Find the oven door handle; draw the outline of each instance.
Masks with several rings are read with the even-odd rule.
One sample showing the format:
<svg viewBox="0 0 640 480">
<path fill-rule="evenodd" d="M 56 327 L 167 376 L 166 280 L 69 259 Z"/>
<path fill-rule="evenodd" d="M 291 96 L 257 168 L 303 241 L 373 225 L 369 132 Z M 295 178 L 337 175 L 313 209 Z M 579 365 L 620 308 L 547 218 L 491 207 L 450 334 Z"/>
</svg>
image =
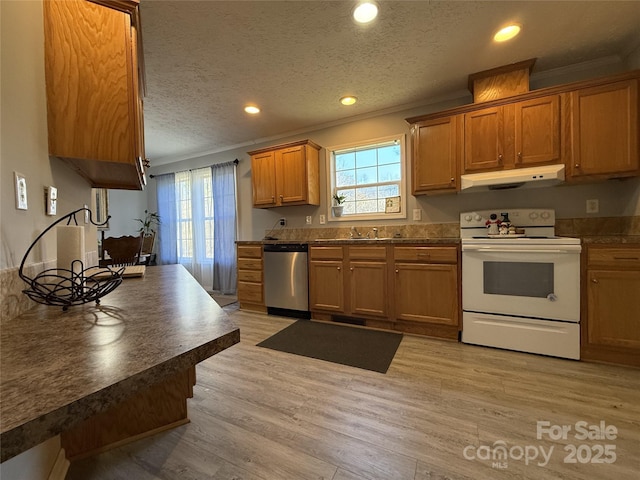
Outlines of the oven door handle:
<svg viewBox="0 0 640 480">
<path fill-rule="evenodd" d="M 548 249 L 531 249 L 513 248 L 513 249 L 501 247 L 494 248 L 492 247 L 480 247 L 470 246 L 463 246 L 463 251 L 471 251 L 495 253 L 533 253 L 538 254 L 543 253 L 579 253 L 581 249 L 580 245 L 573 248 L 568 248 L 562 249 L 558 248 Z"/>
</svg>

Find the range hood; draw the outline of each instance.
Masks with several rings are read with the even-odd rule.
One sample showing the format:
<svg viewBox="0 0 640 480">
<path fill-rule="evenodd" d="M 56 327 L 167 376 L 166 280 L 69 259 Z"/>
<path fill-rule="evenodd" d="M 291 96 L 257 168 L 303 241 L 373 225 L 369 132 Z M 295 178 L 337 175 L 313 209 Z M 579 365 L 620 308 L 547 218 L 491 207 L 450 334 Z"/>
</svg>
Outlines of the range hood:
<svg viewBox="0 0 640 480">
<path fill-rule="evenodd" d="M 518 188 L 529 188 L 556 185 L 564 182 L 565 176 L 565 169 L 564 165 L 550 165 L 530 168 L 522 168 L 499 171 L 462 175 L 461 178 L 461 192 L 466 192 L 509 189 Z"/>
</svg>

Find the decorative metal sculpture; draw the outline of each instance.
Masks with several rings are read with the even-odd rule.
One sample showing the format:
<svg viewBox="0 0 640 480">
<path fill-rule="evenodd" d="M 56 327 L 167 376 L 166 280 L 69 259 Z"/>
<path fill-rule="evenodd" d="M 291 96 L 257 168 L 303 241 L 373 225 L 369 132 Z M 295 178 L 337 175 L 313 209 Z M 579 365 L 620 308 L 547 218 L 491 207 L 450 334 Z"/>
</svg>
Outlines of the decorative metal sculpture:
<svg viewBox="0 0 640 480">
<path fill-rule="evenodd" d="M 121 284 L 125 268 L 113 269 L 93 266 L 85 269 L 83 259 L 74 259 L 69 269 L 59 267 L 45 270 L 33 278 L 31 278 L 24 274 L 24 265 L 28 255 L 41 238 L 55 226 L 67 220 L 66 225 L 79 224 L 75 216 L 81 212 L 88 212 L 89 221 L 98 227 L 105 225 L 110 217 L 103 223 L 94 222 L 91 210 L 84 207 L 70 213 L 53 223 L 39 235 L 27 250 L 20 265 L 19 272 L 19 277 L 30 286 L 22 292 L 32 300 L 45 305 L 60 306 L 65 310 L 70 306 L 78 305 L 94 301 L 99 304 L 100 298 L 111 292 Z"/>
</svg>

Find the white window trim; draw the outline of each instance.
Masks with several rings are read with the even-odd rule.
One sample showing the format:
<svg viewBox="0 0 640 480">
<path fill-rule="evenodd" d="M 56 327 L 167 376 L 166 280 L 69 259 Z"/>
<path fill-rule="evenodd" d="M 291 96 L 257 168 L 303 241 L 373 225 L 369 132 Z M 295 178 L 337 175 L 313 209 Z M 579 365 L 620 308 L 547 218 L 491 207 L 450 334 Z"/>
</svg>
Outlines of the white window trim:
<svg viewBox="0 0 640 480">
<path fill-rule="evenodd" d="M 406 134 L 403 133 L 394 135 L 354 142 L 325 148 L 327 184 L 326 197 L 328 202 L 327 211 L 327 222 L 346 222 L 376 220 L 386 220 L 407 219 L 406 170 Z M 332 210 L 333 202 L 332 198 L 335 187 L 335 164 L 332 159 L 332 152 L 356 147 L 371 144 L 387 142 L 396 140 L 399 142 L 401 150 L 401 159 L 400 164 L 401 170 L 400 193 L 401 198 L 400 203 L 401 207 L 399 213 L 382 213 L 368 214 L 350 215 L 338 217 L 333 217 Z"/>
</svg>

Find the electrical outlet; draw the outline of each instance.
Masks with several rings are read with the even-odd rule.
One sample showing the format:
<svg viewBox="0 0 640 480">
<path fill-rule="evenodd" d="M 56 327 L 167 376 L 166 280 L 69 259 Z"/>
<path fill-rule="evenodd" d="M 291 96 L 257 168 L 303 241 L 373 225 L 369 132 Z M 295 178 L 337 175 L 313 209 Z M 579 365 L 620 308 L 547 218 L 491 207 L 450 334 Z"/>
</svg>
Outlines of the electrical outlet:
<svg viewBox="0 0 640 480">
<path fill-rule="evenodd" d="M 306 225 L 311 225 L 312 223 L 312 216 L 306 216 Z"/>
<path fill-rule="evenodd" d="M 598 213 L 599 211 L 599 200 L 597 199 L 590 199 L 586 201 L 586 213 Z"/>
<path fill-rule="evenodd" d="M 319 223 L 324 225 L 325 223 L 326 225 L 326 216 L 324 214 L 320 214 L 319 217 Z"/>
<path fill-rule="evenodd" d="M 45 209 L 46 215 L 52 216 L 57 214 L 57 187 L 49 186 L 44 188 L 45 194 Z"/>
<path fill-rule="evenodd" d="M 416 221 L 420 221 L 422 216 L 421 213 L 422 212 L 421 209 L 413 209 L 413 220 Z"/>
<path fill-rule="evenodd" d="M 287 223 L 286 218 L 282 217 L 283 218 L 280 218 L 279 222 L 280 226 L 286 226 Z"/>
</svg>

